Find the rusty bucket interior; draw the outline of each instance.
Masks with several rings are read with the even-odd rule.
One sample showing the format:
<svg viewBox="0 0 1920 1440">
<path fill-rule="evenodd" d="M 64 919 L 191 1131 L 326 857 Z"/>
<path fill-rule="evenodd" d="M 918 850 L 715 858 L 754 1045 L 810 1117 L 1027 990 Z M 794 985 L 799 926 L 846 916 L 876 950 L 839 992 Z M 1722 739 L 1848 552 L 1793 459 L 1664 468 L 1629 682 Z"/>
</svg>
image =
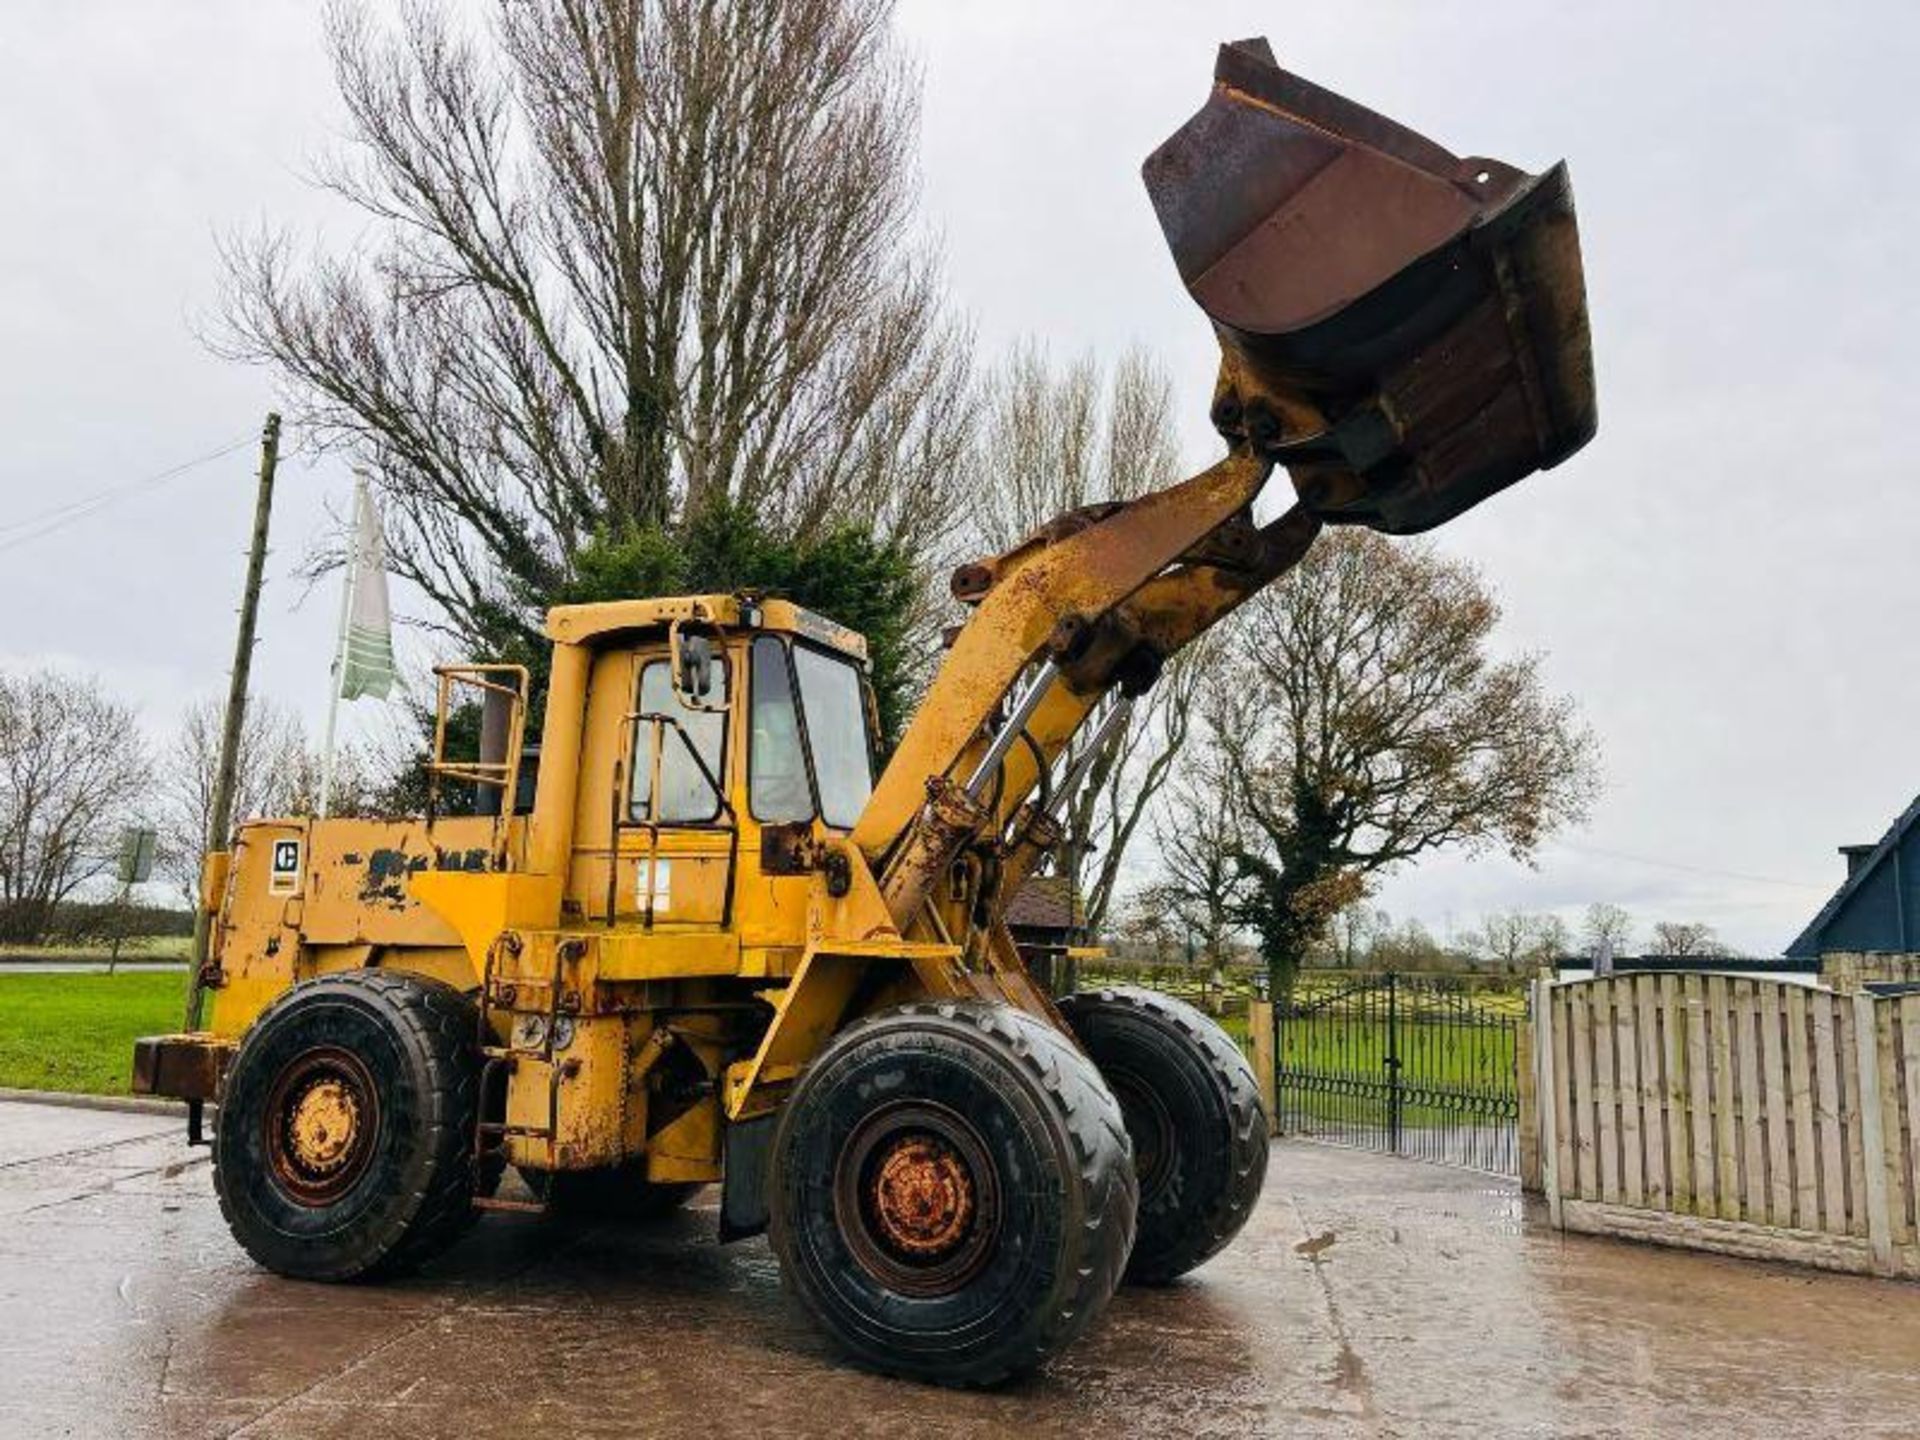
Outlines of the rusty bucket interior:
<svg viewBox="0 0 1920 1440">
<path fill-rule="evenodd" d="M 1569 457 L 1594 435 L 1597 417 L 1582 265 L 1570 183 L 1564 163 L 1535 176 L 1493 159 L 1457 157 L 1418 133 L 1280 69 L 1266 40 L 1223 46 L 1206 106 L 1148 159 L 1143 174 L 1184 284 L 1214 324 L 1224 355 L 1213 420 L 1230 442 L 1251 445 L 1287 467 L 1302 502 L 1327 521 L 1410 534 L 1443 523 L 1506 486 Z"/>
</svg>

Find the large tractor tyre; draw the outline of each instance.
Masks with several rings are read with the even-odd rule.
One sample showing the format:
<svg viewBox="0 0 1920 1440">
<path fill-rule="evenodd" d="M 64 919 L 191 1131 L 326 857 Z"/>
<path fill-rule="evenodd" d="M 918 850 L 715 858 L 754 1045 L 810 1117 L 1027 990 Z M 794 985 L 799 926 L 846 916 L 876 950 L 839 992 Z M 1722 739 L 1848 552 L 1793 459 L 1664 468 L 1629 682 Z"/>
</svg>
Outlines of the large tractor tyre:
<svg viewBox="0 0 1920 1440">
<path fill-rule="evenodd" d="M 481 1083 L 475 1009 L 463 994 L 440 982 L 401 973 L 365 970 L 321 977 L 294 987 L 270 1007 L 248 1032 L 226 1076 L 214 1146 L 214 1179 L 222 1211 L 238 1243 L 261 1265 L 286 1276 L 323 1282 L 379 1278 L 407 1271 L 445 1248 L 472 1222 L 476 1178 L 472 1158 Z"/>
<path fill-rule="evenodd" d="M 702 1185 L 691 1182 L 650 1182 L 646 1177 L 644 1160 L 623 1165 L 556 1173 L 524 1166 L 518 1168 L 531 1193 L 546 1200 L 549 1216 L 564 1222 L 617 1223 L 642 1223 L 661 1220 L 676 1212 Z"/>
<path fill-rule="evenodd" d="M 1137 1192 L 1121 1111 L 1090 1062 L 1058 1030 L 1007 1006 L 978 1002 L 928 1003 L 886 1011 L 848 1027 L 805 1071 L 784 1108 L 774 1137 L 770 1173 L 770 1238 L 787 1284 L 828 1333 L 860 1362 L 887 1373 L 950 1385 L 992 1385 L 1033 1369 L 1085 1331 L 1114 1293 L 1133 1241 Z"/>
<path fill-rule="evenodd" d="M 1126 1274 L 1130 1282 L 1154 1285 L 1169 1283 L 1219 1252 L 1244 1226 L 1259 1196 L 1268 1162 L 1268 1122 L 1254 1075 L 1240 1050 L 1216 1023 L 1191 1006 L 1155 992 L 1126 986 L 1075 994 L 1061 1002 L 1060 1010 L 1119 1102 L 1132 1143 L 1140 1192 L 1138 1232 Z"/>
</svg>

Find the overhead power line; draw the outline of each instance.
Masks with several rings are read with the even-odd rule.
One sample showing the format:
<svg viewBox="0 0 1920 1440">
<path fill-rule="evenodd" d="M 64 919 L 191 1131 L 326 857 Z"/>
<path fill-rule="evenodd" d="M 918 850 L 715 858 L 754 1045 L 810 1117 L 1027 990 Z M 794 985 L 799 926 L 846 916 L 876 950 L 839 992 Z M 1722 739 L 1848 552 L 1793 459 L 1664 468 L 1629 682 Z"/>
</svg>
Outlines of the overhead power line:
<svg viewBox="0 0 1920 1440">
<path fill-rule="evenodd" d="M 1588 846 L 1555 841 L 1555 848 L 1595 857 L 1616 860 L 1661 869 L 1694 874 L 1710 878 L 1735 880 L 1750 883 L 1812 891 L 1832 891 L 1833 886 L 1719 869 Z"/>
<path fill-rule="evenodd" d="M 32 515 L 0 523 L 0 554 L 45 537 L 111 507 L 124 500 L 161 486 L 201 466 L 225 457 L 252 443 L 253 435 L 244 435 L 219 447 L 154 474 L 120 484 Z"/>
</svg>

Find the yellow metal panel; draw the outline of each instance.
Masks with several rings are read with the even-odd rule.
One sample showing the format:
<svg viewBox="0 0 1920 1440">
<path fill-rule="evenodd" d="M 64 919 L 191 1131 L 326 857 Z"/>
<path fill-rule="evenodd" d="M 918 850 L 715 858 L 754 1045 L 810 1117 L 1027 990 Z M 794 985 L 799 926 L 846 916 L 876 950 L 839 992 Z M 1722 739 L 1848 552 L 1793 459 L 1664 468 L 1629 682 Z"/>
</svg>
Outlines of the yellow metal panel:
<svg viewBox="0 0 1920 1440">
<path fill-rule="evenodd" d="M 814 878 L 806 874 L 769 876 L 761 870 L 760 827 L 748 819 L 743 830 L 735 888 L 734 924 L 743 946 L 752 949 L 781 948 L 793 952 L 782 973 L 790 973 L 805 943 Z"/>
<path fill-rule="evenodd" d="M 653 598 L 555 607 L 548 612 L 546 632 L 554 641 L 581 646 L 623 632 L 663 629 L 675 621 L 701 619 L 729 629 L 741 627 L 744 617 L 740 597 L 730 594 Z M 767 599 L 757 604 L 758 630 L 798 634 L 864 661 L 868 653 L 865 636 L 785 600 Z"/>
<path fill-rule="evenodd" d="M 591 657 L 586 650 L 571 644 L 555 644 L 552 657 L 533 812 L 526 849 L 526 868 L 535 874 L 563 875 L 571 851 L 573 818 L 577 797 L 586 687 Z"/>
<path fill-rule="evenodd" d="M 235 1039 L 243 1035 L 257 1017 L 294 982 L 285 975 L 242 975 L 228 980 L 223 986 L 210 992 L 211 1004 L 206 1021 L 209 1033 L 228 1039 Z"/>
<path fill-rule="evenodd" d="M 611 930 L 598 937 L 598 976 L 605 981 L 663 980 L 681 978 L 733 976 L 740 971 L 740 944 L 737 932 L 658 927 L 651 932 L 629 929 Z"/>
<path fill-rule="evenodd" d="M 618 1164 L 638 1150 L 643 1129 L 632 1122 L 642 1098 L 629 1096 L 626 1080 L 629 1047 L 626 1016 L 611 1015 L 571 1019 L 572 1039 L 565 1048 L 556 1052 L 551 1063 L 538 1053 L 516 1053 L 507 1092 L 506 1118 L 508 1125 L 529 1133 L 512 1137 L 508 1152 L 513 1161 L 545 1169 L 573 1170 Z"/>
<path fill-rule="evenodd" d="M 210 958 L 218 968 L 221 980 L 210 992 L 209 1028 L 221 1037 L 239 1037 L 267 1005 L 299 978 L 300 924 L 305 902 L 300 894 L 272 894 L 271 868 L 275 844 L 284 840 L 305 845 L 306 821 L 254 821 L 238 827 L 229 863 L 226 891 L 212 928 Z"/>
<path fill-rule="evenodd" d="M 452 872 L 426 872 L 413 878 L 414 898 L 437 914 L 471 958 L 475 979 L 484 973 L 486 952 L 505 929 L 550 928 L 558 921 L 560 882 L 559 877 L 511 873 L 479 874 Z"/>
<path fill-rule="evenodd" d="M 607 907 L 607 857 L 612 851 L 614 814 L 626 815 L 631 780 L 626 771 L 624 748 L 629 736 L 625 718 L 635 704 L 642 657 L 630 650 L 602 652 L 593 658 L 586 699 L 585 726 L 580 748 L 578 791 L 571 820 L 572 835 L 566 894 L 569 912 L 585 919 L 605 919 Z"/>
<path fill-rule="evenodd" d="M 737 973 L 741 978 L 762 979 L 790 978 L 797 970 L 804 957 L 804 947 L 798 944 L 775 946 L 749 946 L 742 944 Z"/>
<path fill-rule="evenodd" d="M 434 907 L 422 903 L 421 882 L 431 876 L 487 874 L 504 869 L 522 821 L 481 817 L 448 817 L 429 824 L 421 819 L 395 820 L 335 819 L 311 821 L 307 828 L 302 935 L 309 944 L 446 945 L 461 943 L 459 937 Z"/>
<path fill-rule="evenodd" d="M 776 999 L 777 1012 L 752 1060 L 728 1070 L 726 1107 L 728 1118 L 738 1120 L 772 1107 L 764 1085 L 779 1084 L 815 1054 L 841 1022 L 855 989 L 872 962 L 868 956 L 852 957 L 814 952 L 808 955 L 786 990 Z"/>
<path fill-rule="evenodd" d="M 201 909 L 208 914 L 218 914 L 227 885 L 230 870 L 231 854 L 228 850 L 209 851 L 204 861 L 200 878 L 198 901 Z"/>
<path fill-rule="evenodd" d="M 954 968 L 958 956 L 955 946 L 880 939 L 835 948 L 811 948 L 787 988 L 769 995 L 777 1010 L 752 1060 L 729 1068 L 726 1079 L 727 1114 L 731 1120 L 766 1111 L 772 1104 L 766 1088 L 786 1082 L 812 1058 L 846 1019 L 856 990 L 875 964 L 890 965 L 922 974 L 951 977 L 935 994 L 969 993 L 964 980 Z"/>
<path fill-rule="evenodd" d="M 644 826 L 622 829 L 618 845 L 618 875 L 614 889 L 616 921 L 637 923 L 644 914 L 646 896 L 653 895 L 655 920 L 718 926 L 724 915 L 730 862 L 730 837 L 726 831 L 662 828 L 656 848 Z M 608 855 L 604 849 L 576 851 L 568 893 L 586 920 L 605 920 L 608 892 Z"/>
<path fill-rule="evenodd" d="M 657 1182 L 698 1182 L 718 1180 L 721 1173 L 721 1117 L 718 1101 L 705 1098 L 648 1138 L 647 1147 L 647 1176 Z"/>
</svg>

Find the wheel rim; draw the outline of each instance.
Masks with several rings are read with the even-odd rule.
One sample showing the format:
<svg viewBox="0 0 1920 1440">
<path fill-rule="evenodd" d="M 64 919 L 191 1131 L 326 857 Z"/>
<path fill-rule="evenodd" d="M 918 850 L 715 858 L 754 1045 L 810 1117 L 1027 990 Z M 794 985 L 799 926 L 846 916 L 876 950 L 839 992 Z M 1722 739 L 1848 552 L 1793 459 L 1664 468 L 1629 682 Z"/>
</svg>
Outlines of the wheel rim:
<svg viewBox="0 0 1920 1440">
<path fill-rule="evenodd" d="M 912 1100 L 887 1107 L 862 1120 L 842 1147 L 834 1167 L 834 1202 L 837 1225 L 857 1263 L 885 1286 L 907 1294 L 929 1297 L 955 1293 L 976 1276 L 991 1257 L 1000 1227 L 1001 1201 L 997 1172 L 979 1135 L 964 1118 L 942 1106 Z"/>
<path fill-rule="evenodd" d="M 264 1113 L 265 1149 L 275 1181 L 292 1199 L 311 1207 L 323 1206 L 345 1195 L 365 1174 L 371 1161 L 380 1118 L 378 1095 L 370 1071 L 357 1056 L 339 1047 L 309 1049 L 287 1064 L 276 1078 Z"/>
<path fill-rule="evenodd" d="M 1171 1113 L 1155 1090 L 1128 1071 L 1111 1068 L 1103 1075 L 1120 1105 L 1125 1126 L 1133 1145 L 1135 1170 L 1143 1206 L 1165 1187 L 1174 1169 L 1179 1143 Z"/>
</svg>

